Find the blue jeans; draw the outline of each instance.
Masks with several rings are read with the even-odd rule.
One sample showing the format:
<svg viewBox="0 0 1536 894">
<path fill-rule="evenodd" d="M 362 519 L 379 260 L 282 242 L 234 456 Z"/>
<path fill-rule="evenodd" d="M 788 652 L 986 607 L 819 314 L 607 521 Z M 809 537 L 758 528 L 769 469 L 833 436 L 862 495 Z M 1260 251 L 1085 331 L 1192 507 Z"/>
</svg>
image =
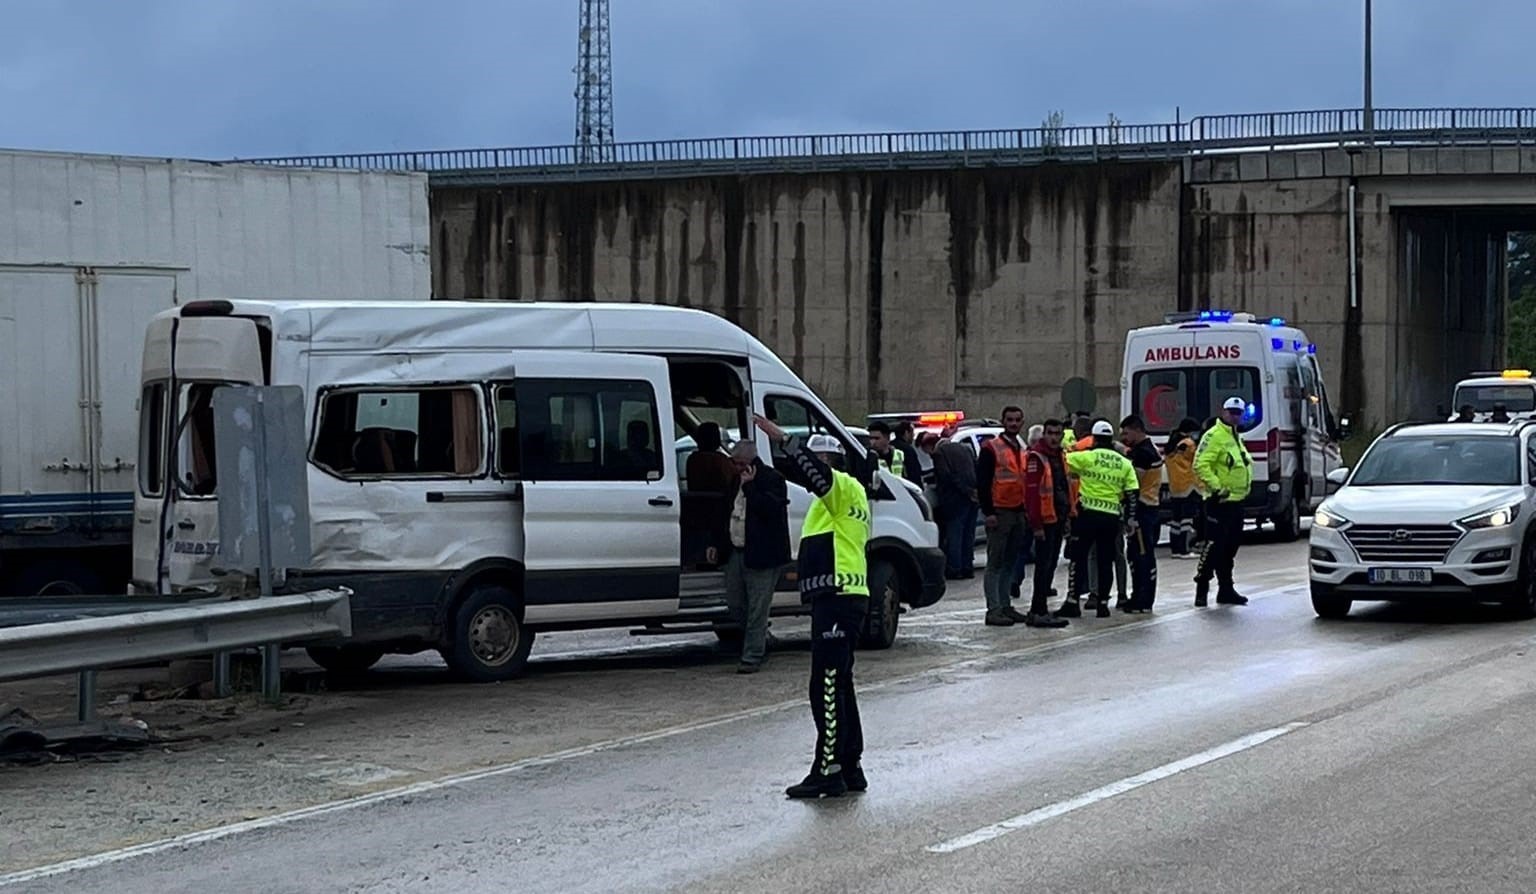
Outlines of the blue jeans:
<svg viewBox="0 0 1536 894">
<path fill-rule="evenodd" d="M 945 536 L 946 563 L 951 574 L 974 574 L 975 534 L 978 518 L 978 506 L 970 502 L 943 507 L 943 521 Z"/>
</svg>

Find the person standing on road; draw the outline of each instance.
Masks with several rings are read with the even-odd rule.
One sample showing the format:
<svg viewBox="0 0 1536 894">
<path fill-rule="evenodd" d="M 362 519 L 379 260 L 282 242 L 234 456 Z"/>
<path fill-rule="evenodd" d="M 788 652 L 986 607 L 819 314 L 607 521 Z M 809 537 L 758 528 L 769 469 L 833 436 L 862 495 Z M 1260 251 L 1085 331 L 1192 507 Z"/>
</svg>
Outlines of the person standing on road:
<svg viewBox="0 0 1536 894">
<path fill-rule="evenodd" d="M 1041 439 L 1032 444 L 1026 461 L 1025 478 L 1027 517 L 1032 536 L 1035 570 L 1031 606 L 1024 623 L 1031 627 L 1058 628 L 1069 626 L 1066 620 L 1050 612 L 1048 600 L 1062 550 L 1065 532 L 1077 505 L 1076 483 L 1068 476 L 1062 451 L 1063 427 L 1061 420 L 1049 419 L 1043 423 Z"/>
<path fill-rule="evenodd" d="M 891 427 L 884 421 L 876 420 L 868 427 L 871 443 L 871 457 L 876 464 L 887 469 L 897 476 L 903 478 L 921 487 L 921 469 L 914 450 L 908 445 L 901 445 L 894 440 Z"/>
<path fill-rule="evenodd" d="M 1156 594 L 1157 572 L 1155 551 L 1159 536 L 1163 457 L 1145 431 L 1145 424 L 1139 416 L 1131 415 L 1121 421 L 1121 440 L 1128 446 L 1128 457 L 1138 479 L 1138 493 L 1133 515 L 1134 525 L 1127 535 L 1126 551 L 1131 561 L 1132 573 L 1131 598 L 1123 610 L 1129 613 L 1146 613 L 1152 610 Z"/>
<path fill-rule="evenodd" d="M 1116 544 L 1126 526 L 1135 527 L 1132 516 L 1133 498 L 1138 488 L 1137 479 L 1130 461 L 1114 447 L 1114 427 L 1106 420 L 1098 420 L 1091 428 L 1094 445 L 1091 449 L 1068 453 L 1065 458 L 1068 472 L 1079 480 L 1079 510 L 1074 523 L 1075 532 L 1074 545 L 1078 559 L 1093 554 L 1097 567 L 1096 588 L 1094 594 L 1097 618 L 1105 618 L 1111 615 L 1109 600 Z M 1081 617 L 1081 609 L 1072 593 L 1059 613 L 1067 617 Z"/>
<path fill-rule="evenodd" d="M 933 453 L 936 491 L 938 496 L 936 510 L 944 536 L 948 578 L 953 580 L 974 579 L 975 530 L 979 512 L 977 485 L 977 457 L 966 444 L 946 439 L 936 446 Z"/>
<path fill-rule="evenodd" d="M 1210 582 L 1214 574 L 1219 583 L 1217 604 L 1244 605 L 1248 600 L 1236 591 L 1233 580 L 1235 558 L 1239 548 L 1243 524 L 1243 502 L 1250 492 L 1252 481 L 1252 458 L 1243 444 L 1238 431 L 1246 406 L 1243 398 L 1235 396 L 1225 400 L 1219 421 L 1204 434 L 1197 451 L 1194 466 L 1197 475 L 1209 494 L 1206 504 L 1207 540 L 1202 551 L 1196 575 L 1195 606 L 1207 606 Z"/>
<path fill-rule="evenodd" d="M 862 630 L 869 600 L 866 551 L 869 537 L 870 511 L 865 484 L 837 467 L 844 464 L 844 448 L 836 438 L 820 433 L 805 440 L 790 437 L 776 425 L 761 415 L 754 417 L 756 426 L 771 440 L 782 445 L 807 484 L 814 498 L 804 520 L 797 568 L 801 600 L 811 605 L 811 669 L 808 697 L 818 733 L 811 770 L 803 781 L 786 789 L 787 797 L 801 799 L 841 796 L 847 792 L 867 790 L 867 781 L 862 769 L 863 734 L 853 683 L 855 639 Z"/>
<path fill-rule="evenodd" d="M 714 564 L 725 558 L 726 599 L 733 620 L 742 626 L 743 638 L 738 674 L 758 673 L 766 659 L 766 647 L 773 594 L 783 568 L 791 559 L 787 509 L 789 502 L 785 477 L 760 460 L 755 442 L 745 438 L 734 445 L 731 455 L 738 483 L 734 489 L 727 529 L 721 545 L 710 549 L 709 561 Z"/>
<path fill-rule="evenodd" d="M 1024 446 L 1020 439 L 1024 416 L 1021 407 L 1004 407 L 1001 417 L 1003 432 L 985 442 L 977 461 L 977 485 L 980 508 L 987 531 L 987 563 L 984 584 L 987 607 L 984 623 L 989 626 L 1010 626 L 1027 618 L 1011 606 L 1009 592 L 1012 576 L 1026 529 L 1024 473 Z"/>
<path fill-rule="evenodd" d="M 1170 524 L 1170 545 L 1172 557 L 1178 559 L 1193 559 L 1194 520 L 1199 510 L 1199 497 L 1193 464 L 1197 445 L 1191 434 L 1198 428 L 1198 423 L 1190 418 L 1184 418 L 1170 435 L 1164 447 L 1164 458 L 1167 474 L 1172 518 Z"/>
</svg>

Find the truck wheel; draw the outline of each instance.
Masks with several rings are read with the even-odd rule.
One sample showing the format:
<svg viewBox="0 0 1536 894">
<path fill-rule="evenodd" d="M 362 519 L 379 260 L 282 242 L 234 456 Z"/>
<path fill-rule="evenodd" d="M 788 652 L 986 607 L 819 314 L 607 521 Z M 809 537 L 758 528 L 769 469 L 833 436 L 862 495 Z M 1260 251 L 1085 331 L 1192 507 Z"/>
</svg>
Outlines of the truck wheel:
<svg viewBox="0 0 1536 894">
<path fill-rule="evenodd" d="M 328 672 L 339 675 L 353 675 L 365 672 L 378 662 L 384 654 L 383 649 L 369 646 L 352 646 L 330 647 L 314 646 L 306 648 L 306 652 L 312 661 Z"/>
<path fill-rule="evenodd" d="M 859 644 L 861 648 L 876 650 L 888 649 L 894 644 L 898 626 L 901 601 L 900 585 L 901 579 L 890 562 L 880 559 L 869 561 L 868 572 L 868 581 L 870 592 L 869 610 Z"/>
<path fill-rule="evenodd" d="M 525 667 L 533 642 L 533 634 L 525 628 L 521 620 L 516 597 L 509 588 L 496 584 L 482 584 L 473 588 L 463 599 L 455 613 L 450 643 L 443 653 L 451 669 L 472 682 L 495 682 L 516 678 Z"/>
<path fill-rule="evenodd" d="M 25 564 L 12 581 L 11 590 L 16 596 L 52 596 L 107 595 L 101 578 L 94 570 L 87 566 L 55 559 L 44 559 Z"/>
<path fill-rule="evenodd" d="M 1321 618 L 1335 620 L 1344 619 L 1349 613 L 1352 606 L 1352 599 L 1335 595 L 1330 587 L 1313 582 L 1310 586 L 1312 603 L 1315 613 Z"/>
</svg>

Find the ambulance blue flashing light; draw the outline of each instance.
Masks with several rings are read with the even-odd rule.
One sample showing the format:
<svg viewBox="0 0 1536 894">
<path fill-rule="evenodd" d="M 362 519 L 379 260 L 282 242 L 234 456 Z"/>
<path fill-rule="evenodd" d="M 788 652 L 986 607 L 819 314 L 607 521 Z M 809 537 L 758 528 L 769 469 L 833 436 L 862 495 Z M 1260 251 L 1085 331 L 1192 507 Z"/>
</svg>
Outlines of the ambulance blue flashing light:
<svg viewBox="0 0 1536 894">
<path fill-rule="evenodd" d="M 1277 351 L 1283 351 L 1285 347 L 1285 340 L 1280 338 L 1272 338 L 1271 340 L 1272 350 Z"/>
<path fill-rule="evenodd" d="M 1275 327 L 1281 327 L 1287 324 L 1283 318 L 1273 317 L 1268 320 L 1268 325 Z"/>
<path fill-rule="evenodd" d="M 1317 352 L 1317 347 L 1315 343 L 1313 344 L 1308 344 L 1307 349 L 1307 353 L 1315 355 Z"/>
<path fill-rule="evenodd" d="M 1257 409 L 1254 403 L 1250 402 L 1245 405 L 1245 408 L 1241 418 L 1246 422 L 1250 422 L 1254 420 L 1257 413 Z"/>
<path fill-rule="evenodd" d="M 1203 310 L 1199 312 L 1199 320 L 1205 322 L 1231 322 L 1233 315 L 1233 311 L 1217 310 Z"/>
</svg>

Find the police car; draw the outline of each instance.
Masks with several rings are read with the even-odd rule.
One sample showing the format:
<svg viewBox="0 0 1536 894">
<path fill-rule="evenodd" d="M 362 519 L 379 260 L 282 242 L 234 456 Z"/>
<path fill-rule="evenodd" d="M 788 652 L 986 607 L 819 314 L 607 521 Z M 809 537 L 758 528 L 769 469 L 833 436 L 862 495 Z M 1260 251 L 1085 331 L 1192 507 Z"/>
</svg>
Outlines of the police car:
<svg viewBox="0 0 1536 894">
<path fill-rule="evenodd" d="M 1489 421 L 1495 411 L 1502 407 L 1512 420 L 1532 418 L 1536 413 L 1536 379 L 1530 369 L 1505 369 L 1501 370 L 1473 372 L 1470 377 L 1457 382 L 1453 394 L 1451 421 L 1458 421 L 1463 408 L 1470 408 L 1473 419 L 1464 421 Z"/>
<path fill-rule="evenodd" d="M 1315 513 L 1310 535 L 1309 576 L 1313 607 L 1321 618 L 1342 618 L 1356 601 L 1391 601 L 1441 597 L 1500 602 L 1522 618 L 1536 615 L 1536 421 L 1515 423 L 1411 423 L 1394 426 L 1373 442 L 1354 469 L 1335 473 L 1344 483 Z"/>
</svg>

